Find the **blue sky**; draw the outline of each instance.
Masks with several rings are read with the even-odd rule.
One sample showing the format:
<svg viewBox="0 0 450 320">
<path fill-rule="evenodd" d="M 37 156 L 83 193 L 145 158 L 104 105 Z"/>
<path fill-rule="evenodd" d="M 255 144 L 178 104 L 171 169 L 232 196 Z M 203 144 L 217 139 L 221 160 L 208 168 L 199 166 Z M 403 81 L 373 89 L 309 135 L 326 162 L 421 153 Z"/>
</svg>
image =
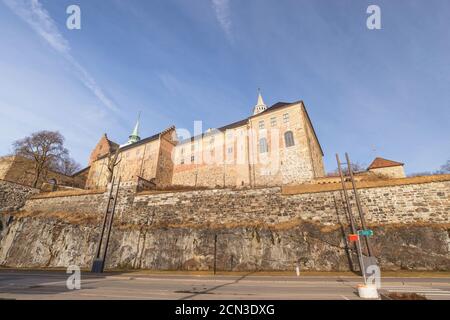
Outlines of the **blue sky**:
<svg viewBox="0 0 450 320">
<path fill-rule="evenodd" d="M 85 166 L 91 150 L 104 132 L 119 143 L 125 142 L 134 125 L 138 112 L 142 110 L 142 137 L 149 136 L 172 125 L 193 130 L 193 120 L 203 120 L 205 128 L 222 126 L 249 116 L 256 101 L 257 87 L 261 88 L 267 104 L 304 99 L 325 153 L 326 170 L 335 169 L 334 153 L 348 151 L 354 161 L 367 164 L 377 155 L 406 163 L 407 172 L 436 170 L 450 158 L 450 2 L 446 0 L 417 1 L 413 0 L 382 1 L 346 0 L 337 1 L 321 0 L 150 0 L 0 0 L 0 155 L 10 152 L 13 141 L 41 129 L 58 130 L 65 136 L 67 145 L 75 159 Z M 78 3 L 82 13 L 82 30 L 66 29 L 66 7 Z M 368 4 L 380 5 L 382 15 L 382 30 L 368 30 L 366 26 Z"/>
</svg>

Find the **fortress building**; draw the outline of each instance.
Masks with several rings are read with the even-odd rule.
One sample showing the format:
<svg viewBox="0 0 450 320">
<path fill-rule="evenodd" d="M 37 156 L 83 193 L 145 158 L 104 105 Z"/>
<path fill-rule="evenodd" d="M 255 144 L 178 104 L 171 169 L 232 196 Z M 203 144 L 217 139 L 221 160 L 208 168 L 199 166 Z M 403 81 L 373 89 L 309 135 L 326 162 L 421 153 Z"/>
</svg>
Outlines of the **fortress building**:
<svg viewBox="0 0 450 320">
<path fill-rule="evenodd" d="M 92 152 L 89 163 L 90 167 L 85 187 L 90 189 L 103 187 L 107 184 L 108 171 L 107 166 L 112 154 L 118 150 L 118 163 L 113 174 L 126 182 L 140 180 L 158 187 L 182 186 L 203 187 L 251 187 L 274 186 L 303 183 L 324 176 L 323 152 L 303 101 L 299 101 L 291 103 L 279 102 L 269 107 L 265 104 L 260 93 L 252 114 L 247 118 L 216 129 L 211 129 L 191 137 L 177 137 L 177 131 L 174 126 L 143 140 L 139 135 L 139 119 L 126 144 L 120 145 L 108 139 L 106 133 L 100 140 Z"/>
</svg>

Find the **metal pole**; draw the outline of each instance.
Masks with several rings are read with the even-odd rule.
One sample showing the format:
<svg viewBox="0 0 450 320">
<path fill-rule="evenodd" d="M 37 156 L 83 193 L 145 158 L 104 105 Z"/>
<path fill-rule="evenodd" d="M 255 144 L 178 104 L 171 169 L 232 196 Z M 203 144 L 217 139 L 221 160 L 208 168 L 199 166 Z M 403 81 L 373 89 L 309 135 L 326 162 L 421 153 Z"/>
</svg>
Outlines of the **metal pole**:
<svg viewBox="0 0 450 320">
<path fill-rule="evenodd" d="M 353 216 L 348 196 L 346 187 L 345 186 L 345 182 L 344 177 L 342 172 L 341 163 L 338 154 L 336 154 L 336 158 L 338 166 L 338 169 L 341 180 L 344 195 L 346 203 L 348 213 L 351 227 L 353 235 L 354 234 L 356 234 L 356 230 Z M 357 251 L 358 258 L 360 269 L 363 274 L 363 269 L 362 258 L 359 245 L 356 241 L 355 244 Z"/>
<path fill-rule="evenodd" d="M 359 254 L 361 261 L 360 259 L 360 263 L 363 267 L 362 268 L 362 274 L 364 281 L 365 286 L 367 284 L 365 272 L 366 271 L 364 265 L 364 263 L 362 259 L 362 253 L 361 248 L 360 237 L 358 233 L 358 240 Z"/>
<path fill-rule="evenodd" d="M 110 213 L 110 218 L 107 236 L 104 253 L 103 258 L 103 262 L 105 266 L 105 264 L 108 246 L 109 244 L 110 236 L 113 223 L 115 211 L 116 203 L 117 203 L 117 199 L 120 187 L 121 178 L 119 176 L 119 179 L 115 195 L 114 200 L 114 202 L 111 214 Z"/>
<path fill-rule="evenodd" d="M 217 234 L 215 234 L 214 237 L 214 264 L 213 268 L 214 272 L 214 275 L 216 275 L 216 263 L 217 247 Z"/>
<path fill-rule="evenodd" d="M 366 225 L 364 214 L 361 205 L 358 192 L 357 191 L 356 185 L 353 174 L 353 169 L 352 171 L 350 159 L 348 153 L 345 153 L 348 168 L 352 183 L 352 185 L 359 214 L 361 221 L 361 223 L 363 230 L 367 230 Z M 372 250 L 369 239 L 366 235 L 364 237 L 368 252 L 368 254 L 371 258 L 373 256 L 372 251 Z"/>
<path fill-rule="evenodd" d="M 114 184 L 114 177 L 111 184 L 110 191 L 108 197 L 107 207 L 105 212 L 103 221 L 101 233 L 100 237 L 96 254 L 96 259 L 100 258 L 101 247 L 102 245 L 104 234 L 104 233 L 106 226 L 108 213 Z"/>
</svg>

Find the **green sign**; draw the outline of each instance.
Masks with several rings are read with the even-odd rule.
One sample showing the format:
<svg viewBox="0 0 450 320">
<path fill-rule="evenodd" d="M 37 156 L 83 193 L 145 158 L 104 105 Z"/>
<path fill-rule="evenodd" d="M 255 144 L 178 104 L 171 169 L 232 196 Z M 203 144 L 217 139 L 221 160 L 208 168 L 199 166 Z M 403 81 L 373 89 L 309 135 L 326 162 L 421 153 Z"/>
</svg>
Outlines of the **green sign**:
<svg viewBox="0 0 450 320">
<path fill-rule="evenodd" d="M 358 233 L 360 236 L 364 236 L 368 237 L 373 236 L 373 230 L 359 230 Z"/>
</svg>

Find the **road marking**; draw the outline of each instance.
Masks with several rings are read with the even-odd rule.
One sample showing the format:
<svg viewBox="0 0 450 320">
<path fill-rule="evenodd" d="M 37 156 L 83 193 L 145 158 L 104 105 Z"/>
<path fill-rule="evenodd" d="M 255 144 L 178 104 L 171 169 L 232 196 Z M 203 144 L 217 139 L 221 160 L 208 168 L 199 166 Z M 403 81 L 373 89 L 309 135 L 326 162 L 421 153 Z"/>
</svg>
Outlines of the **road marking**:
<svg viewBox="0 0 450 320">
<path fill-rule="evenodd" d="M 341 295 L 342 298 L 346 300 L 350 300 L 350 299 L 343 295 Z"/>
</svg>

